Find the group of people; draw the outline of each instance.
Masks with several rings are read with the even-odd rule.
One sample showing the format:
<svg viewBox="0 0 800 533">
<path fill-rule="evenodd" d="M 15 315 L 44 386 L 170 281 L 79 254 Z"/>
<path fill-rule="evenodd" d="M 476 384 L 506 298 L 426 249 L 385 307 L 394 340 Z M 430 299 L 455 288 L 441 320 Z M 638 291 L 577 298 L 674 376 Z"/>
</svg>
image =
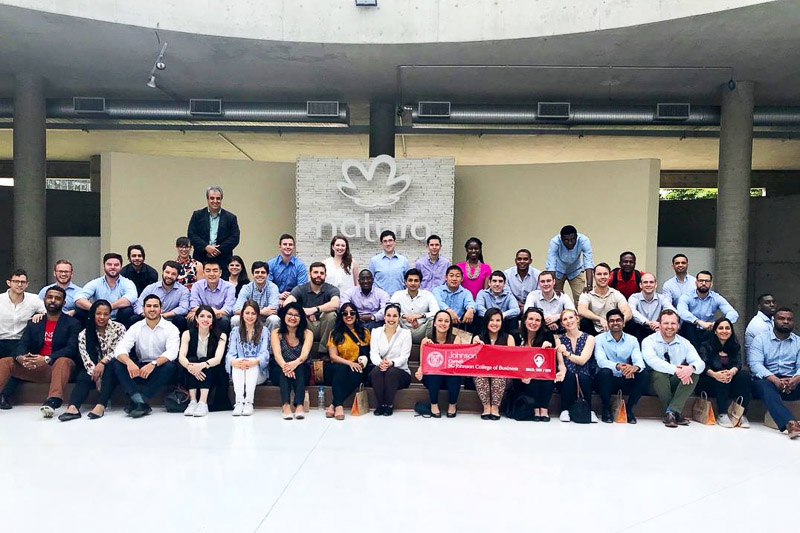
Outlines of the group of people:
<svg viewBox="0 0 800 533">
<path fill-rule="evenodd" d="M 448 393 L 447 417 L 454 417 L 464 378 L 427 375 L 408 367 L 413 345 L 466 343 L 555 348 L 557 363 L 556 381 L 476 377 L 465 380 L 477 390 L 486 420 L 499 420 L 504 397 L 526 395 L 532 400 L 534 421 L 550 421 L 549 404 L 556 385 L 561 391 L 561 421 L 568 421 L 579 391 L 588 399 L 594 388 L 602 400 L 601 421 L 612 422 L 611 397 L 620 390 L 627 394 L 627 423 L 636 423 L 635 405 L 650 388 L 664 405 L 663 423 L 669 428 L 690 423 L 683 410 L 691 393 L 703 391 L 716 398 L 719 425 L 734 427 L 727 413 L 732 401 L 747 408 L 752 392 L 763 399 L 778 428 L 793 438 L 800 436 L 800 425 L 784 402 L 800 398 L 800 339 L 793 332 L 793 311 L 778 307 L 772 294 L 758 297 L 759 312 L 748 325 L 743 349 L 732 328 L 740 316 L 724 297 L 714 291 L 711 272 L 688 273 L 688 258 L 680 253 L 671 260 L 675 276 L 663 283 L 660 293 L 655 275 L 636 270 L 636 254 L 623 251 L 617 268 L 594 262 L 590 239 L 567 225 L 549 243 L 544 271 L 534 269 L 531 251 L 521 248 L 508 269 L 492 269 L 484 260 L 481 240 L 474 237 L 465 242 L 465 260 L 454 265 L 440 255 L 441 239 L 435 235 L 427 237 L 427 254 L 412 264 L 396 250 L 396 235 L 388 229 L 380 234 L 382 250 L 360 270 L 345 236 L 333 236 L 328 259 L 307 266 L 295 255 L 295 239 L 289 234 L 280 235 L 277 257 L 247 265 L 233 252 L 240 239 L 237 217 L 222 208 L 222 189 L 213 186 L 206 191 L 207 206 L 192 213 L 186 236 L 176 240 L 177 256 L 162 263 L 161 275 L 146 262 L 142 245 L 128 246 L 126 266 L 118 253 L 103 256 L 103 275 L 80 288 L 72 282 L 72 263 L 60 259 L 53 268 L 54 283 L 28 294 L 25 270 L 15 270 L 7 281 L 9 289 L 0 298 L 0 409 L 9 409 L 18 380 L 51 384 L 41 411 L 50 418 L 63 403 L 65 386 L 73 375 L 76 383 L 60 421 L 77 419 L 92 389 L 100 391 L 88 418 L 101 418 L 115 389 L 120 385 L 130 399 L 126 412 L 135 419 L 151 412 L 150 397 L 177 381 L 186 386 L 190 397 L 185 416 L 207 416 L 212 393 L 215 405 L 225 405 L 231 380 L 234 390 L 233 415 L 252 415 L 256 386 L 269 380 L 280 387 L 283 418 L 303 419 L 307 384 L 331 384 L 333 397 L 325 416 L 344 419 L 344 402 L 362 385 L 370 383 L 377 401 L 374 415 L 392 415 L 397 391 L 409 386 L 413 377 L 429 389 L 431 417 L 441 418 L 438 398 L 443 386 Z M 750 425 L 745 416 L 736 418 L 739 428 Z M 568 283 L 573 297 L 563 292 Z"/>
</svg>

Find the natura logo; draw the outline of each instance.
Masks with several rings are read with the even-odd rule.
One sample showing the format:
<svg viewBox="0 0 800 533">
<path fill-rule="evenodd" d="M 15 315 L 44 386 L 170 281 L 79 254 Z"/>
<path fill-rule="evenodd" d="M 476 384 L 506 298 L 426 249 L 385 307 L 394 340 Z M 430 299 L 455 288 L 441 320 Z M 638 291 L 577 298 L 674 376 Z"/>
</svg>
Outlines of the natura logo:
<svg viewBox="0 0 800 533">
<path fill-rule="evenodd" d="M 337 188 L 342 194 L 350 199 L 357 205 L 363 208 L 368 209 L 391 206 L 398 202 L 403 194 L 408 190 L 411 184 L 411 177 L 406 175 L 397 175 L 395 159 L 388 155 L 381 155 L 373 159 L 368 171 L 360 161 L 353 159 L 345 160 L 342 165 L 342 174 L 344 181 L 337 183 Z M 376 170 L 382 165 L 388 166 L 389 172 L 385 184 L 379 186 L 378 191 L 367 191 L 365 187 L 359 188 L 350 177 L 350 172 L 353 168 L 359 171 L 367 183 L 371 183 L 375 177 Z M 402 185 L 399 189 L 393 190 L 398 185 Z"/>
</svg>

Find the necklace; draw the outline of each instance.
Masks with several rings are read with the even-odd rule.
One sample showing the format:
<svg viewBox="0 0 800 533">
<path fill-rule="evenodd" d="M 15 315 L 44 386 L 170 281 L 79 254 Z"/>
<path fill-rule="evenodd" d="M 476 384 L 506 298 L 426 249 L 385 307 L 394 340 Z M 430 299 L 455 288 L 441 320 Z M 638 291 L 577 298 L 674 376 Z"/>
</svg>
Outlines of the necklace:
<svg viewBox="0 0 800 533">
<path fill-rule="evenodd" d="M 481 270 L 482 264 L 483 263 L 479 262 L 474 270 L 471 269 L 469 262 L 465 262 L 467 278 L 471 280 L 475 280 L 479 278 Z"/>
</svg>

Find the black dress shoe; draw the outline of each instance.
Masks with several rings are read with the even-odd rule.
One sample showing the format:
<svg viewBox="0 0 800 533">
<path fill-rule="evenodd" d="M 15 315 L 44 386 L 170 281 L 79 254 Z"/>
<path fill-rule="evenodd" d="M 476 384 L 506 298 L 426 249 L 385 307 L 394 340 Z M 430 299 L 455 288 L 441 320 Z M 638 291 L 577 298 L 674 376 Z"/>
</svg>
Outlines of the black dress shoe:
<svg viewBox="0 0 800 533">
<path fill-rule="evenodd" d="M 394 407 L 386 405 L 388 406 L 384 406 L 384 410 L 383 415 L 386 416 L 392 416 L 393 412 L 393 408 Z"/>
<path fill-rule="evenodd" d="M 534 415 L 531 420 L 534 422 L 540 422 L 542 421 L 542 417 L 538 415 Z"/>
<path fill-rule="evenodd" d="M 452 413 L 448 412 L 446 415 L 447 418 L 455 418 L 457 415 L 457 410 Z"/>
<path fill-rule="evenodd" d="M 490 420 L 494 421 L 498 421 L 502 418 L 498 415 L 492 415 L 494 414 L 490 415 Z"/>
<path fill-rule="evenodd" d="M 544 415 L 540 416 L 540 421 L 543 422 L 549 422 L 551 421 L 551 417 L 548 415 Z"/>
<path fill-rule="evenodd" d="M 627 423 L 630 424 L 637 424 L 637 420 L 633 412 L 631 411 L 630 410 L 627 414 Z"/>
<path fill-rule="evenodd" d="M 129 414 L 133 418 L 139 418 L 144 416 L 152 412 L 151 406 L 145 402 L 141 402 L 139 403 L 134 403 Z"/>
<path fill-rule="evenodd" d="M 491 414 L 481 414 L 480 417 L 483 420 L 491 420 Z"/>
<path fill-rule="evenodd" d="M 98 415 L 93 412 L 90 411 L 87 415 L 87 418 L 93 420 L 102 418 L 104 416 L 105 412 L 103 412 L 103 414 Z"/>
<path fill-rule="evenodd" d="M 63 412 L 58 418 L 58 420 L 64 422 L 73 420 L 81 418 L 81 413 L 79 412 L 75 413 Z"/>
<path fill-rule="evenodd" d="M 602 422 L 607 423 L 613 423 L 613 418 L 611 414 L 610 410 L 603 410 L 601 418 Z"/>
<path fill-rule="evenodd" d="M 0 394 L 0 410 L 8 410 L 12 409 L 12 405 L 9 400 L 5 395 Z"/>
<path fill-rule="evenodd" d="M 375 417 L 376 416 L 382 416 L 384 413 L 384 406 L 377 406 L 373 413 Z"/>
<path fill-rule="evenodd" d="M 441 412 L 437 412 L 439 413 L 431 413 L 431 417 L 434 418 L 440 418 L 442 417 Z"/>
</svg>

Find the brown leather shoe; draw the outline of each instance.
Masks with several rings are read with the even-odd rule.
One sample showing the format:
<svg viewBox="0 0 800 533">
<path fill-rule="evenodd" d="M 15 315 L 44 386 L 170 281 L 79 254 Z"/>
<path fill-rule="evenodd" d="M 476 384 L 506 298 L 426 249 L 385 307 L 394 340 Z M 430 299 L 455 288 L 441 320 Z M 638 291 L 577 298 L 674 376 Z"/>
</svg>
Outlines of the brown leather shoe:
<svg viewBox="0 0 800 533">
<path fill-rule="evenodd" d="M 690 420 L 684 417 L 682 414 L 678 413 L 676 417 L 676 421 L 678 425 L 684 426 L 688 426 L 690 424 Z"/>
<path fill-rule="evenodd" d="M 672 412 L 668 412 L 664 415 L 662 420 L 665 426 L 671 428 L 677 428 L 678 426 L 676 419 L 673 413 Z"/>
<path fill-rule="evenodd" d="M 795 439 L 800 437 L 800 424 L 797 420 L 793 420 L 788 422 L 786 427 L 787 433 L 790 439 Z"/>
</svg>

